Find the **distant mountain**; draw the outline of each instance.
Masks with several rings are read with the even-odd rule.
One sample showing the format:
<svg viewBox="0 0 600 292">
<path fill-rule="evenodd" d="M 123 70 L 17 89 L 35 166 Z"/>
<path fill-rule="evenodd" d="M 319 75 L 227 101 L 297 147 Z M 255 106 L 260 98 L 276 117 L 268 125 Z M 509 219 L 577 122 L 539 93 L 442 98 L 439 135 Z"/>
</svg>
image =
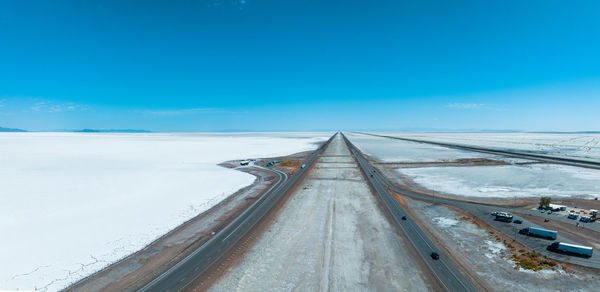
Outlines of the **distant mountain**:
<svg viewBox="0 0 600 292">
<path fill-rule="evenodd" d="M 365 130 L 349 130 L 347 131 L 370 132 L 419 132 L 448 133 L 514 133 L 523 132 L 522 130 L 508 129 L 495 130 L 493 129 L 460 129 L 438 128 L 399 128 L 395 129 L 371 129 Z"/>
<path fill-rule="evenodd" d="M 600 134 L 600 131 L 567 131 L 563 132 L 557 131 L 544 131 L 540 132 L 530 132 L 533 133 L 537 133 L 554 134 Z"/>
<path fill-rule="evenodd" d="M 83 129 L 81 130 L 77 130 L 73 132 L 95 133 L 149 133 L 152 131 L 145 130 L 125 129 Z"/>
<path fill-rule="evenodd" d="M 6 128 L 0 127 L 0 132 L 28 132 L 25 130 L 13 128 Z"/>
</svg>

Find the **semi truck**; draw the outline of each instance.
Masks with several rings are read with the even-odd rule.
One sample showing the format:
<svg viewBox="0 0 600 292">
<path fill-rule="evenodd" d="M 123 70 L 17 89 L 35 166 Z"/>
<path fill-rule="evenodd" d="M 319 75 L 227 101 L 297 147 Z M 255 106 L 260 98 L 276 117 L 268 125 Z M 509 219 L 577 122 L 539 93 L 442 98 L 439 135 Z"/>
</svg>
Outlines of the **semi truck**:
<svg viewBox="0 0 600 292">
<path fill-rule="evenodd" d="M 544 238 L 553 239 L 553 240 L 557 238 L 557 231 L 533 227 L 528 227 L 520 230 L 519 233 L 531 236 L 539 237 Z"/>
<path fill-rule="evenodd" d="M 561 242 L 555 242 L 550 245 L 549 245 L 547 249 L 551 251 L 569 254 L 580 255 L 580 256 L 591 257 L 593 253 L 593 249 L 592 247 L 584 246 L 573 244 Z"/>
</svg>

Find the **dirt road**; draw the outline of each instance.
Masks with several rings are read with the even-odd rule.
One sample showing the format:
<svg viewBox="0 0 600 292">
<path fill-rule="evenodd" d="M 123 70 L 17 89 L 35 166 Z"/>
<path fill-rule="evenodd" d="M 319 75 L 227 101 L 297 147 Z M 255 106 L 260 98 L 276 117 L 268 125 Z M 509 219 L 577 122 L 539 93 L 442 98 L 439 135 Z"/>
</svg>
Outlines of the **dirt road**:
<svg viewBox="0 0 600 292">
<path fill-rule="evenodd" d="M 264 234 L 239 263 L 226 273 L 211 289 L 215 291 L 322 291 L 326 290 L 341 291 L 371 290 L 384 291 L 409 291 L 432 290 L 428 276 L 416 263 L 420 261 L 414 258 L 410 247 L 397 233 L 384 214 L 339 134 L 331 143 L 303 183 Z"/>
</svg>

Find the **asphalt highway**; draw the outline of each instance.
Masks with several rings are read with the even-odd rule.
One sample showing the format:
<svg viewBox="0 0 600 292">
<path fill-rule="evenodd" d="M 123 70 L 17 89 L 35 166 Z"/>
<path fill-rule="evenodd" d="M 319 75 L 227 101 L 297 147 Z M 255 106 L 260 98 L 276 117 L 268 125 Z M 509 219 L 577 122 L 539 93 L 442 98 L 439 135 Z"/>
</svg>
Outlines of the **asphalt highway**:
<svg viewBox="0 0 600 292">
<path fill-rule="evenodd" d="M 553 163 L 567 165 L 575 166 L 593 169 L 600 169 L 600 162 L 552 156 L 543 155 L 536 153 L 532 153 L 524 151 L 511 150 L 507 149 L 496 149 L 481 147 L 463 145 L 428 141 L 404 138 L 391 136 L 368 133 L 361 133 L 359 134 L 369 135 L 379 137 L 394 139 L 412 142 L 430 144 L 444 147 L 457 149 L 477 152 L 521 158 Z"/>
<path fill-rule="evenodd" d="M 280 175 L 280 180 L 255 202 L 223 229 L 217 233 L 212 238 L 181 261 L 157 277 L 137 291 L 154 291 L 158 292 L 177 291 L 185 290 L 196 279 L 202 276 L 204 272 L 210 268 L 212 264 L 228 252 L 244 235 L 248 233 L 283 196 L 291 186 L 295 184 L 311 166 L 318 156 L 335 136 L 334 134 L 330 139 L 315 151 L 311 155 L 304 163 L 305 167 L 298 168 L 289 179 L 286 174 L 282 172 L 274 170 Z"/>
<path fill-rule="evenodd" d="M 438 281 L 441 287 L 447 291 L 476 291 L 469 281 L 460 273 L 450 259 L 450 256 L 436 246 L 428 237 L 409 217 L 401 204 L 388 191 L 388 183 L 379 175 L 375 172 L 373 167 L 369 165 L 368 161 L 359 153 L 344 135 L 344 138 L 350 150 L 358 162 L 368 180 L 387 207 L 397 224 L 412 244 L 429 270 Z M 441 256 L 436 260 L 431 257 L 431 252 L 436 252 Z M 402 220 L 403 216 L 406 220 Z"/>
<path fill-rule="evenodd" d="M 541 213 L 527 210 L 514 209 L 447 199 L 434 197 L 417 193 L 397 186 L 389 181 L 386 177 L 369 164 L 360 152 L 356 151 L 355 147 L 348 141 L 350 147 L 357 158 L 368 172 L 370 179 L 380 185 L 383 190 L 387 190 L 388 187 L 395 192 L 408 197 L 420 200 L 455 206 L 466 211 L 522 244 L 535 251 L 555 260 L 580 265 L 585 267 L 600 268 L 600 256 L 597 250 L 591 258 L 580 257 L 552 252 L 545 249 L 555 240 L 550 240 L 519 234 L 517 230 L 527 227 L 542 227 L 532 223 L 522 218 L 517 218 L 523 220 L 523 224 L 508 223 L 494 220 L 496 218 L 490 214 L 495 211 L 502 211 L 512 213 L 518 217 L 518 213 L 525 213 L 546 218 L 546 215 Z M 572 243 L 577 243 L 563 237 L 559 233 L 556 241 Z M 401 208 L 400 204 L 392 198 L 395 204 L 392 201 L 391 205 Z M 569 220 L 567 219 L 553 218 L 552 220 Z"/>
</svg>

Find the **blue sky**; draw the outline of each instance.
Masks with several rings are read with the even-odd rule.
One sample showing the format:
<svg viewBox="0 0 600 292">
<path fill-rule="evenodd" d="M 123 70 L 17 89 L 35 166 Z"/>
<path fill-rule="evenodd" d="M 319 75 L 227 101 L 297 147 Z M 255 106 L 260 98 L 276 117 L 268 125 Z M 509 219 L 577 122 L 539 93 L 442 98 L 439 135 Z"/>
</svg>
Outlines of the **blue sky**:
<svg viewBox="0 0 600 292">
<path fill-rule="evenodd" d="M 195 131 L 250 130 L 259 131 L 346 130 L 493 129 L 546 130 L 561 131 L 600 130 L 600 3 L 596 1 L 370 1 L 363 0 L 215 1 L 15 1 L 0 1 L 0 126 L 40 130 L 95 128 L 145 129 L 156 131 Z"/>
</svg>

